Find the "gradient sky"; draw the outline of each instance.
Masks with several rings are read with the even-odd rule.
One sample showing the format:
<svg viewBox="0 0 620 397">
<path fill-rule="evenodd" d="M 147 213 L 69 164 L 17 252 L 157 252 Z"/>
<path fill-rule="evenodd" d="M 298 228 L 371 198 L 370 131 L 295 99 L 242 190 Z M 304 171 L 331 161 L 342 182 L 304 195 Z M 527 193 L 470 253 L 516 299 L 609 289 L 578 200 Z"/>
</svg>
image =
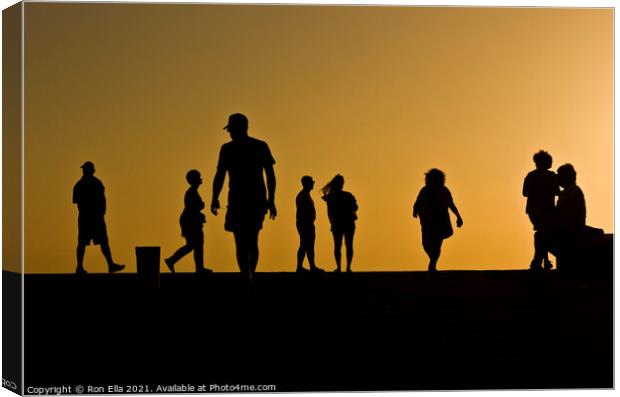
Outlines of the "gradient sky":
<svg viewBox="0 0 620 397">
<path fill-rule="evenodd" d="M 230 113 L 243 112 L 250 118 L 250 135 L 268 142 L 276 161 L 278 219 L 265 222 L 260 241 L 259 271 L 293 271 L 296 261 L 295 196 L 301 187 L 299 179 L 307 173 L 317 180 L 313 196 L 317 209 L 317 264 L 331 271 L 335 266 L 325 205 L 317 190 L 339 172 L 359 203 L 353 270 L 424 270 L 428 260 L 422 249 L 419 221 L 411 217 L 411 208 L 429 167 L 441 168 L 465 223 L 445 244 L 438 269 L 512 269 L 528 267 L 532 252 L 532 232 L 521 193 L 523 178 L 533 168 L 532 153 L 544 148 L 554 156 L 554 169 L 568 161 L 574 165 L 588 205 L 587 223 L 613 233 L 613 9 L 365 7 L 101 4 L 25 4 L 25 269 L 27 273 L 74 272 L 78 211 L 71 202 L 72 187 L 81 175 L 80 164 L 91 159 L 107 189 L 108 209 L 106 220 L 114 259 L 135 272 L 134 246 L 159 245 L 166 257 L 183 244 L 178 223 L 187 184 L 183 178 L 189 169 L 200 169 L 205 183 L 199 191 L 208 206 L 219 147 L 230 139 L 222 129 Z M 205 234 L 205 263 L 216 271 L 237 271 L 232 234 L 223 230 L 224 212 L 216 217 L 208 213 Z M 85 267 L 92 272 L 107 271 L 99 247 L 87 249 Z M 190 255 L 177 265 L 178 272 L 194 270 Z M 226 187 L 220 198 L 225 203 Z"/>
</svg>

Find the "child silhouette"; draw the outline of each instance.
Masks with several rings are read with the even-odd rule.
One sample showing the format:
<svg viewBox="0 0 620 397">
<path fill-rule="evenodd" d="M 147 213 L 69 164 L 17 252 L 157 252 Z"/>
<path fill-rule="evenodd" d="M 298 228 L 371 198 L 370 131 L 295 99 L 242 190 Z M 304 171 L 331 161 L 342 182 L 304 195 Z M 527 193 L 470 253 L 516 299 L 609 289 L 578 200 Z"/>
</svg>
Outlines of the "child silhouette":
<svg viewBox="0 0 620 397">
<path fill-rule="evenodd" d="M 186 244 L 180 248 L 170 257 L 164 260 L 170 271 L 175 274 L 174 266 L 177 262 L 186 255 L 193 251 L 196 273 L 209 273 L 213 271 L 204 267 L 203 262 L 203 249 L 204 242 L 203 225 L 206 221 L 205 215 L 200 211 L 206 207 L 198 192 L 198 188 L 202 183 L 202 179 L 198 170 L 191 170 L 186 174 L 186 179 L 190 186 L 185 194 L 184 201 L 184 209 L 180 217 L 180 223 L 182 235 L 186 239 Z"/>
</svg>

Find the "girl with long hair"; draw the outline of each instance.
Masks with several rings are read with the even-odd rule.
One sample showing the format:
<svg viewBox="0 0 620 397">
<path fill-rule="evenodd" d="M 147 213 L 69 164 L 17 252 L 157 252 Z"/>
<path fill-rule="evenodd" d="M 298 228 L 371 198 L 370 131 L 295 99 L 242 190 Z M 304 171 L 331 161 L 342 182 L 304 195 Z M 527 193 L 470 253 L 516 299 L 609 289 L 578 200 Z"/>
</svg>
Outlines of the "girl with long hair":
<svg viewBox="0 0 620 397">
<path fill-rule="evenodd" d="M 437 262 L 441 253 L 441 247 L 444 240 L 452 235 L 453 231 L 448 210 L 449 209 L 457 216 L 456 225 L 460 228 L 463 222 L 458 210 L 454 203 L 451 193 L 445 185 L 445 174 L 440 170 L 435 168 L 428 171 L 425 175 L 425 185 L 419 193 L 413 208 L 413 217 L 416 218 L 419 216 L 422 230 L 422 245 L 429 258 L 428 272 L 432 272 L 436 271 Z"/>
<path fill-rule="evenodd" d="M 344 183 L 344 179 L 342 175 L 338 174 L 326 185 L 322 188 L 323 198 L 327 204 L 328 214 L 334 241 L 334 254 L 337 266 L 335 272 L 341 272 L 341 250 L 343 239 L 346 247 L 347 272 L 351 272 L 351 265 L 353 257 L 353 239 L 355 231 L 355 222 L 357 218 L 356 212 L 358 207 L 355 197 L 349 192 L 343 191 Z"/>
</svg>

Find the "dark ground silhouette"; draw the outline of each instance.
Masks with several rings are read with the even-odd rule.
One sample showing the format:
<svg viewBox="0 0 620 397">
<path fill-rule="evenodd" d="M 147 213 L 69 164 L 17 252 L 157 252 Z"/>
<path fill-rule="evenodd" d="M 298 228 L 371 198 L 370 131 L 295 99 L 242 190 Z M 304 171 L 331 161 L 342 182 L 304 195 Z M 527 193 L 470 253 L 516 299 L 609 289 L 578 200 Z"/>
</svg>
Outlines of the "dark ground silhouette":
<svg viewBox="0 0 620 397">
<path fill-rule="evenodd" d="M 139 289 L 135 274 L 91 274 L 79 281 L 71 275 L 25 275 L 25 381 L 28 386 L 59 384 L 237 384 L 276 384 L 279 391 L 398 390 L 608 388 L 613 386 L 613 288 L 611 278 L 584 280 L 567 278 L 557 271 L 534 273 L 527 271 L 388 272 L 339 274 L 258 273 L 252 289 L 248 289 L 238 273 L 218 273 L 205 278 L 190 274 L 163 274 L 160 289 Z"/>
</svg>

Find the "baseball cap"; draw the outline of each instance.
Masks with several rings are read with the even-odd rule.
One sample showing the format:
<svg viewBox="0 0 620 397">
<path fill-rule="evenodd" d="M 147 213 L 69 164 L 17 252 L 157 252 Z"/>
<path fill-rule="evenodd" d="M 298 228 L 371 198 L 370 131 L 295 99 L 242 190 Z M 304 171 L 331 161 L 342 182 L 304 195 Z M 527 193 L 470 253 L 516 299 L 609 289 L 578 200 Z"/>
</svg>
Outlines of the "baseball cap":
<svg viewBox="0 0 620 397">
<path fill-rule="evenodd" d="M 232 126 L 239 125 L 248 127 L 248 120 L 246 116 L 240 113 L 230 114 L 228 121 L 228 124 L 222 129 L 226 129 Z"/>
</svg>

